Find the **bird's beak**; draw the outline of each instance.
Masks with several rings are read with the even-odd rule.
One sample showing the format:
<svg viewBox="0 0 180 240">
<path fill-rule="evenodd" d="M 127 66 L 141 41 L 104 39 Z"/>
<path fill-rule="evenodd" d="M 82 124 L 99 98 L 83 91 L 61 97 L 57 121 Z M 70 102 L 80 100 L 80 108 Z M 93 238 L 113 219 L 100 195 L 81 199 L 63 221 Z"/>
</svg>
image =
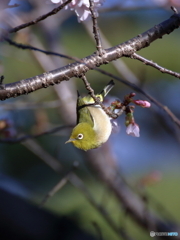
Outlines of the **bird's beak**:
<svg viewBox="0 0 180 240">
<path fill-rule="evenodd" d="M 72 139 L 70 138 L 69 140 L 64 143 L 66 144 L 74 141 L 76 139 Z"/>
</svg>

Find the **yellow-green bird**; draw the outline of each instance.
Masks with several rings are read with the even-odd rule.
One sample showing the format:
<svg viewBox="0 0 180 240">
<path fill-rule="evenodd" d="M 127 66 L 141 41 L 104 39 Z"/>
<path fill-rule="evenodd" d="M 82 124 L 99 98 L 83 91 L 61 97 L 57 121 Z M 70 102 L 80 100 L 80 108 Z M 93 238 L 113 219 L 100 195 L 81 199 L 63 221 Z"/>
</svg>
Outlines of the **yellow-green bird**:
<svg viewBox="0 0 180 240">
<path fill-rule="evenodd" d="M 78 96 L 77 103 L 77 124 L 72 131 L 70 138 L 66 143 L 73 142 L 74 146 L 78 148 L 86 151 L 92 149 L 97 148 L 107 141 L 111 133 L 112 129 L 112 127 L 109 116 L 103 110 L 100 105 L 95 104 L 95 102 L 93 98 L 89 95 L 82 98 L 79 94 Z M 107 85 L 102 91 L 102 92 L 96 95 L 97 98 L 98 96 L 101 102 L 102 102 L 104 98 L 114 86 L 114 83 L 112 79 Z"/>
</svg>

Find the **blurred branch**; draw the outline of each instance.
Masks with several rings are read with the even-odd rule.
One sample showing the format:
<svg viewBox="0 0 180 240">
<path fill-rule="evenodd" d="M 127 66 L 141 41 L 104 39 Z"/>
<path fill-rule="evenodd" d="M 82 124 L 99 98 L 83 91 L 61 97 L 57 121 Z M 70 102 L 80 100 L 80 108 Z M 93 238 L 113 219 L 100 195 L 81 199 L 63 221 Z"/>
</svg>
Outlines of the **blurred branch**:
<svg viewBox="0 0 180 240">
<path fill-rule="evenodd" d="M 45 19 L 50 16 L 54 15 L 55 14 L 61 10 L 68 4 L 73 0 L 67 0 L 66 2 L 55 8 L 51 11 L 41 16 L 40 16 L 34 20 L 31 21 L 23 24 L 11 29 L 7 32 L 12 33 L 13 33 L 25 28 L 35 24 Z"/>
<path fill-rule="evenodd" d="M 103 58 L 96 53 L 82 59 L 83 63 L 76 62 L 40 75 L 26 79 L 22 80 L 21 81 L 3 85 L 3 89 L 0 89 L 0 99 L 3 100 L 32 92 L 42 88 L 46 88 L 50 86 L 50 85 L 54 85 L 59 83 L 63 81 L 66 81 L 73 77 L 79 77 L 84 74 L 88 71 L 93 69 L 101 65 L 106 64 L 112 61 L 122 57 L 129 57 L 135 52 L 150 45 L 154 41 L 161 37 L 165 34 L 169 34 L 177 28 L 179 27 L 180 23 L 180 14 L 175 14 L 167 20 L 159 24 L 145 32 L 130 40 L 109 49 L 104 50 Z"/>
<path fill-rule="evenodd" d="M 41 159 L 50 167 L 56 172 L 60 173 L 62 169 L 62 167 L 60 163 L 55 159 L 46 151 L 34 140 L 33 139 L 29 139 L 25 141 L 26 142 L 20 143 L 23 145 L 31 151 Z"/>
<path fill-rule="evenodd" d="M 102 232 L 101 229 L 98 224 L 94 221 L 92 223 L 95 229 L 95 230 L 97 233 L 99 237 L 98 239 L 101 240 L 103 240 Z"/>
<path fill-rule="evenodd" d="M 88 156 L 87 160 L 100 179 L 112 190 L 122 204 L 127 213 L 137 222 L 144 228 L 148 231 L 153 230 L 159 232 L 178 232 L 179 228 L 174 222 L 169 224 L 163 221 L 148 209 L 146 205 L 146 201 L 143 200 L 134 193 L 117 174 L 117 170 L 116 166 L 112 163 L 112 159 L 107 155 L 102 155 L 100 151 L 90 151 L 90 154 L 86 155 Z M 121 235 L 125 239 L 131 239 L 122 228 L 117 227 L 106 210 L 101 205 L 97 204 L 90 192 L 81 179 L 75 174 L 72 172 L 65 176 L 65 179 L 60 181 L 50 192 L 49 195 L 54 195 L 58 189 L 62 187 L 67 181 L 66 177 L 70 183 L 74 186 L 80 190 L 90 203 L 94 206 L 107 222 L 115 232 Z M 28 140 L 23 144 L 47 164 L 55 171 L 60 173 L 62 167 L 56 159 L 50 155 L 37 143 L 33 140 Z M 179 239 L 178 237 L 175 239 Z"/>
<path fill-rule="evenodd" d="M 45 131 L 44 132 L 32 135 L 25 135 L 15 138 L 0 138 L 0 143 L 10 143 L 12 144 L 25 141 L 26 140 L 35 138 L 43 136 L 48 134 L 52 134 L 65 129 L 67 128 L 71 128 L 74 127 L 70 125 L 68 126 L 67 124 L 66 126 L 62 126 L 56 127 L 52 129 Z"/>
<path fill-rule="evenodd" d="M 78 176 L 73 173 L 69 175 L 69 179 L 70 183 L 83 193 L 83 194 L 86 198 L 97 211 L 98 209 L 98 211 L 106 221 L 117 234 L 122 236 L 124 240 L 125 239 L 129 239 L 128 240 L 132 239 L 131 237 L 127 235 L 127 234 L 124 230 L 124 229 L 117 227 L 113 220 L 111 218 L 109 214 L 106 210 L 106 209 L 102 207 L 102 206 L 97 203 L 96 202 L 91 194 L 88 189 L 83 182 Z"/>
<path fill-rule="evenodd" d="M 127 185 L 134 193 L 139 195 L 140 196 L 142 200 L 146 199 L 147 204 L 151 202 L 154 207 L 161 215 L 165 219 L 167 219 L 172 222 L 176 222 L 177 221 L 168 209 L 162 206 L 162 204 L 158 201 L 153 196 L 146 192 L 145 186 L 144 188 L 139 186 L 137 181 L 135 184 L 131 185 L 123 175 L 119 175 L 119 176 L 125 185 Z"/>
<path fill-rule="evenodd" d="M 162 220 L 153 212 L 147 208 L 147 203 L 143 200 L 141 196 L 139 196 L 132 191 L 121 178 L 117 172 L 117 167 L 112 164 L 113 159 L 107 156 L 106 152 L 102 155 L 100 151 L 90 151 L 88 157 L 86 159 L 99 179 L 108 186 L 110 190 L 114 192 L 115 195 L 126 211 L 128 215 L 132 217 L 135 221 L 137 223 L 142 227 L 148 231 L 167 232 L 180 232 L 180 227 L 176 223 L 176 222 L 168 224 L 168 220 Z M 106 149 L 103 147 L 102 151 Z"/>
<path fill-rule="evenodd" d="M 51 55 L 60 57 L 65 58 L 71 60 L 79 61 L 78 60 L 80 59 L 73 57 L 63 54 L 57 53 L 56 52 L 48 51 L 34 47 L 30 45 L 20 44 L 22 43 L 17 43 L 14 41 L 6 37 L 6 38 L 3 39 L 9 43 L 9 44 L 21 49 L 25 50 L 26 49 L 36 51 L 41 52 L 47 55 Z"/>
<path fill-rule="evenodd" d="M 145 96 L 153 103 L 157 106 L 161 108 L 172 120 L 179 128 L 180 126 L 180 121 L 172 112 L 168 107 L 164 105 L 154 98 L 149 94 L 141 88 L 133 83 L 126 81 L 108 72 L 104 70 L 99 69 L 98 71 L 105 75 L 110 77 L 111 78 L 115 79 L 120 82 L 130 87 L 136 91 L 144 95 Z"/>
<path fill-rule="evenodd" d="M 122 236 L 124 239 L 128 240 L 132 240 L 122 228 L 117 227 L 110 215 L 106 210 L 105 208 L 104 208 L 96 202 L 88 189 L 83 182 L 76 174 L 72 172 L 72 168 L 69 173 L 65 174 L 65 177 L 60 180 L 45 197 L 42 201 L 40 205 L 41 207 L 48 199 L 48 198 L 52 196 L 67 183 L 67 180 L 82 193 L 95 209 L 99 212 L 109 225 L 117 234 Z M 28 140 L 22 144 L 26 147 L 36 155 L 44 162 L 56 172 L 61 173 L 63 169 L 60 163 L 45 150 L 35 141 L 33 140 Z"/>
<path fill-rule="evenodd" d="M 40 204 L 40 207 L 43 207 L 44 205 L 50 197 L 54 196 L 62 187 L 66 185 L 68 181 L 68 177 L 70 173 L 69 173 L 59 181 L 48 193 L 44 198 Z"/>
</svg>

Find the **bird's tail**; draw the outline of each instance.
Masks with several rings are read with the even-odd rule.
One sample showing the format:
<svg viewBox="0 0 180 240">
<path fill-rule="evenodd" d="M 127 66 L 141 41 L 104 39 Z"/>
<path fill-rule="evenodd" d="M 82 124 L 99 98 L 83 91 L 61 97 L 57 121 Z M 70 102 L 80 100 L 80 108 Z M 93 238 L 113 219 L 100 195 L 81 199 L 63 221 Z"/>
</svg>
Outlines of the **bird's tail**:
<svg viewBox="0 0 180 240">
<path fill-rule="evenodd" d="M 115 85 L 113 80 L 111 80 L 104 88 L 100 93 L 95 96 L 100 97 L 100 99 L 102 102 L 104 98 L 110 91 L 114 86 Z"/>
</svg>

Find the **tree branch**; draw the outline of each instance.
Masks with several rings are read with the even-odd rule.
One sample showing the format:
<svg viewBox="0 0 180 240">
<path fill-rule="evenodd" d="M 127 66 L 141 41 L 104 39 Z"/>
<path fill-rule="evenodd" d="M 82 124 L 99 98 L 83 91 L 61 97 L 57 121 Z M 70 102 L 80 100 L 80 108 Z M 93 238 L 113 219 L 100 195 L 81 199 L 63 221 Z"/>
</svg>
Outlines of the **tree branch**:
<svg viewBox="0 0 180 240">
<path fill-rule="evenodd" d="M 97 175 L 101 181 L 107 185 L 111 191 L 113 191 L 117 198 L 121 203 L 123 207 L 126 211 L 135 221 L 137 223 L 142 227 L 148 231 L 167 232 L 179 232 L 180 227 L 175 224 L 168 224 L 168 219 L 161 220 L 155 213 L 148 209 L 145 203 L 142 198 L 135 194 L 126 184 L 122 179 L 120 175 L 117 171 L 117 167 L 112 164 L 113 159 L 106 153 L 106 147 L 102 146 L 103 149 L 95 151 L 90 151 L 87 157 L 86 156 L 86 160 L 93 170 Z M 103 155 L 101 151 L 103 151 Z M 179 237 L 176 238 L 180 239 Z"/>
<path fill-rule="evenodd" d="M 125 57 L 130 56 L 137 51 L 150 45 L 154 41 L 166 34 L 170 34 L 174 30 L 179 27 L 180 23 L 180 14 L 174 14 L 167 20 L 159 24 L 145 32 L 135 37 L 130 40 L 111 48 L 105 50 L 102 58 L 97 54 L 93 54 L 85 58 L 81 59 L 82 63 L 76 62 L 65 66 L 40 75 L 9 84 L 1 85 L 0 94 L 0 100 L 4 100 L 8 98 L 15 97 L 20 95 L 27 94 L 39 89 L 49 87 L 50 85 L 54 85 L 59 83 L 62 81 L 68 80 L 73 77 L 79 77 L 84 74 L 88 71 L 122 57 L 125 56 Z"/>
<path fill-rule="evenodd" d="M 180 121 L 171 111 L 167 106 L 165 106 L 158 101 L 150 95 L 145 91 L 135 84 L 114 75 L 104 70 L 100 69 L 96 67 L 96 68 L 93 69 L 111 78 L 115 79 L 120 82 L 126 85 L 136 91 L 144 95 L 145 96 L 152 102 L 157 106 L 161 108 L 172 120 L 179 128 L 180 126 Z M 63 57 L 71 60 L 75 60 L 79 63 L 83 63 L 83 60 L 79 59 L 76 57 L 72 57 L 67 55 L 61 54 L 54 52 L 44 50 L 28 45 L 20 44 L 13 41 L 7 38 L 6 37 L 6 41 L 10 44 L 14 46 L 22 49 L 26 49 L 38 51 L 44 53 L 48 55 L 54 55 L 59 57 Z M 143 62 L 145 61 L 149 62 L 147 64 L 152 66 L 153 67 L 157 68 L 159 70 L 162 68 L 167 73 L 174 76 L 179 77 L 179 73 L 173 72 L 170 70 L 164 68 L 140 56 L 135 53 L 130 56 L 132 58 L 136 58 L 137 56 L 138 60 L 139 60 Z M 4 80 L 4 76 L 1 77 L 0 85 L 0 89 L 4 89 L 3 80 Z M 23 138 L 20 138 L 13 140 L 13 143 L 17 141 L 22 141 L 24 140 L 24 136 Z M 3 140 L 1 139 L 0 141 L 4 142 L 4 138 Z M 6 109 L 10 108 L 7 105 Z M 19 105 L 18 108 L 20 108 Z M 27 136 L 28 138 L 30 137 L 28 136 Z"/>
<path fill-rule="evenodd" d="M 50 16 L 55 14 L 61 10 L 68 4 L 73 0 L 67 0 L 66 2 L 55 8 L 51 11 L 37 18 L 36 19 L 29 22 L 23 24 L 11 29 L 7 32 L 12 33 L 13 33 L 25 28 L 35 24 L 45 19 Z"/>
<path fill-rule="evenodd" d="M 103 56 L 103 50 L 101 41 L 100 36 L 99 30 L 97 22 L 97 18 L 94 10 L 94 2 L 91 0 L 89 0 L 90 7 L 89 7 L 91 14 L 93 26 L 93 31 L 94 37 L 96 44 L 96 46 L 99 56 Z"/>
<path fill-rule="evenodd" d="M 138 60 L 142 62 L 146 65 L 148 65 L 153 67 L 157 69 L 162 73 L 166 73 L 173 76 L 177 78 L 180 78 L 180 73 L 175 72 L 165 68 L 152 61 L 145 58 L 135 53 L 134 52 L 131 56 L 132 59 L 134 59 Z"/>
<path fill-rule="evenodd" d="M 161 108 L 172 120 L 179 128 L 180 126 L 180 121 L 173 113 L 169 108 L 161 103 L 149 94 L 141 88 L 135 84 L 128 81 L 122 79 L 104 70 L 100 69 L 98 69 L 98 71 L 105 75 L 110 77 L 111 78 L 115 79 L 120 82 L 130 87 L 136 91 L 142 94 L 148 98 L 146 99 L 148 99 L 157 106 Z"/>
<path fill-rule="evenodd" d="M 55 128 L 48 130 L 44 131 L 44 132 L 32 135 L 26 135 L 20 136 L 16 138 L 0 138 L 0 143 L 11 143 L 13 144 L 25 141 L 26 140 L 40 137 L 48 134 L 52 134 L 57 132 L 68 128 L 72 128 L 73 126 L 64 125 L 64 126 L 55 127 Z"/>
</svg>

